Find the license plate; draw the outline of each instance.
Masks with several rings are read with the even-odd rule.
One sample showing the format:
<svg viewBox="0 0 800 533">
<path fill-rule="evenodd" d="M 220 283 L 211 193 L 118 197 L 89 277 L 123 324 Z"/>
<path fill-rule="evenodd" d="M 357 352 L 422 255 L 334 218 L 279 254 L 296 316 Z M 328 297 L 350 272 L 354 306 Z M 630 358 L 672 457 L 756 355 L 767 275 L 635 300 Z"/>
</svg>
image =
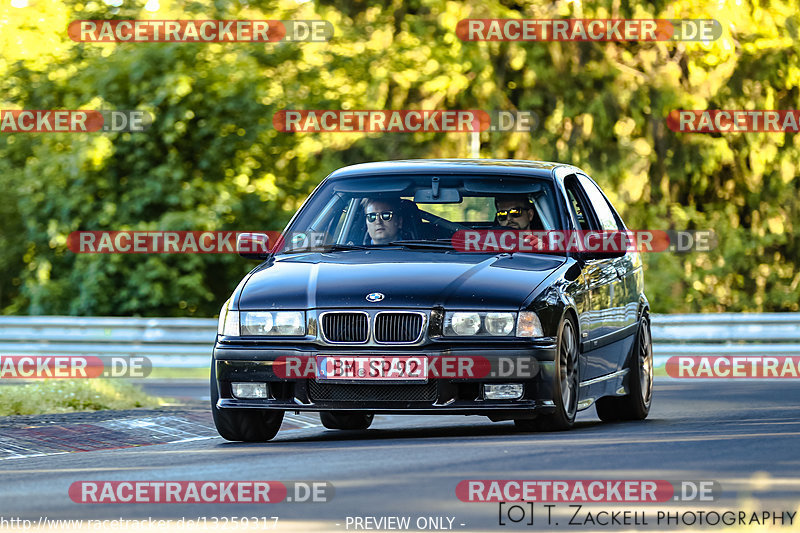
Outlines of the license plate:
<svg viewBox="0 0 800 533">
<path fill-rule="evenodd" d="M 426 382 L 428 377 L 428 359 L 424 356 L 343 356 L 321 355 L 316 357 L 316 374 L 317 380 L 360 382 Z"/>
</svg>

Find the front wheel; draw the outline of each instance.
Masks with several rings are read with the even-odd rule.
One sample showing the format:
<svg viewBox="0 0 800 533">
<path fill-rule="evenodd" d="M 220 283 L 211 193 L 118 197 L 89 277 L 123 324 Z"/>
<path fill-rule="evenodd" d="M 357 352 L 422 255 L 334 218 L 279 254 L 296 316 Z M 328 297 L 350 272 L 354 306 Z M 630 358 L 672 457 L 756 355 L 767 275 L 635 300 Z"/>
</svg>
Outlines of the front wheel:
<svg viewBox="0 0 800 533">
<path fill-rule="evenodd" d="M 329 429 L 348 430 L 364 430 L 370 427 L 375 415 L 366 413 L 334 412 L 320 412 L 320 419 L 324 427 Z"/>
<path fill-rule="evenodd" d="M 607 397 L 598 399 L 596 406 L 597 416 L 604 421 L 631 420 L 643 420 L 648 416 L 652 399 L 653 385 L 653 356 L 649 317 L 645 313 L 641 319 L 635 343 L 635 347 L 628 366 L 629 370 L 629 394 L 622 397 Z"/>
<path fill-rule="evenodd" d="M 554 394 L 553 402 L 555 406 L 555 412 L 548 415 L 541 415 L 533 419 L 515 419 L 515 426 L 522 431 L 557 431 L 569 429 L 573 426 L 577 412 L 579 385 L 579 362 L 577 336 L 577 329 L 572 318 L 568 315 L 561 324 L 558 339 L 556 357 L 554 368 L 552 389 Z"/>
<path fill-rule="evenodd" d="M 210 383 L 210 391 L 212 415 L 218 433 L 225 439 L 231 441 L 258 442 L 265 442 L 274 438 L 281 426 L 285 411 L 242 409 L 221 409 L 216 406 L 219 397 L 218 384 L 216 378 L 215 363 L 212 359 Z"/>
</svg>

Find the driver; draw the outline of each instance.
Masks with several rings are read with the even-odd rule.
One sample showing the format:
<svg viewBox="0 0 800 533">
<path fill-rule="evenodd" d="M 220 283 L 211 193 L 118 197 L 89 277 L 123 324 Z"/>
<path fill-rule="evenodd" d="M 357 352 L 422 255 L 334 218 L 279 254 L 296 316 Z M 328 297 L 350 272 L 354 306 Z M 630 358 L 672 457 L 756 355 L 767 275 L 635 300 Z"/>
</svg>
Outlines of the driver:
<svg viewBox="0 0 800 533">
<path fill-rule="evenodd" d="M 371 244 L 379 245 L 388 243 L 399 239 L 401 230 L 403 226 L 403 218 L 400 212 L 400 201 L 389 199 L 371 199 L 367 201 L 364 210 L 366 219 L 367 229 Z"/>
<path fill-rule="evenodd" d="M 510 229 L 525 230 L 530 230 L 535 217 L 535 211 L 532 205 L 526 196 L 522 195 L 516 196 L 508 196 L 498 197 L 495 199 L 496 211 L 496 220 L 499 225 Z"/>
</svg>

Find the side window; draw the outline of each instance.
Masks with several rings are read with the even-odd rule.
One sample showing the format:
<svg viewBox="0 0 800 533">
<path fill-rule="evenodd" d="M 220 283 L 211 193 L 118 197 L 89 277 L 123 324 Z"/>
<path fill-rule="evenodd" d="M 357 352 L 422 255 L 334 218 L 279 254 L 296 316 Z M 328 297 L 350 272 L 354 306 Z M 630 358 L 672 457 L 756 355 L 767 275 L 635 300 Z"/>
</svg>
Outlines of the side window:
<svg viewBox="0 0 800 533">
<path fill-rule="evenodd" d="M 578 178 L 590 202 L 597 217 L 601 229 L 605 231 L 612 231 L 623 230 L 617 222 L 617 219 L 611 209 L 609 203 L 596 185 L 589 179 L 584 176 L 579 176 Z"/>
<path fill-rule="evenodd" d="M 569 176 L 565 181 L 565 187 L 572 212 L 581 230 L 589 231 L 593 229 L 593 224 L 590 211 L 591 207 L 587 205 L 585 197 L 581 191 L 575 176 Z"/>
</svg>

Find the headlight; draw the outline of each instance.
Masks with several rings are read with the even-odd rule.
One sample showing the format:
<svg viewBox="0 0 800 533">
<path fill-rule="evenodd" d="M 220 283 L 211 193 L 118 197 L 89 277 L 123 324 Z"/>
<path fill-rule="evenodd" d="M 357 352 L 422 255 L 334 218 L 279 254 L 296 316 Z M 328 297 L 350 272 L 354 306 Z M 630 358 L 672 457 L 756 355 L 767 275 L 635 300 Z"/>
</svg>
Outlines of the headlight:
<svg viewBox="0 0 800 533">
<path fill-rule="evenodd" d="M 476 335 L 481 328 L 481 320 L 478 313 L 471 313 L 460 312 L 451 314 L 449 324 L 453 332 L 457 335 Z"/>
<path fill-rule="evenodd" d="M 517 323 L 517 330 L 516 337 L 543 337 L 544 335 L 541 323 L 535 312 L 523 311 L 519 313 Z"/>
<path fill-rule="evenodd" d="M 491 335 L 496 336 L 504 336 L 510 334 L 514 328 L 515 317 L 513 313 L 487 313 L 485 319 L 484 323 L 486 331 Z"/>
<path fill-rule="evenodd" d="M 535 312 L 523 311 L 518 313 L 512 312 L 446 312 L 444 322 L 444 336 L 476 336 L 509 337 L 543 337 L 542 325 Z"/>
<path fill-rule="evenodd" d="M 239 311 L 234 311 L 229 309 L 232 301 L 232 298 L 226 301 L 221 310 L 218 323 L 218 334 L 226 336 L 239 336 Z"/>
<path fill-rule="evenodd" d="M 249 335 L 254 336 L 300 336 L 305 335 L 305 313 L 301 311 L 243 311 L 241 314 L 241 334 L 245 336 Z"/>
<path fill-rule="evenodd" d="M 296 336 L 297 335 L 305 335 L 304 313 L 300 312 L 275 312 L 274 328 L 278 335 Z"/>
<path fill-rule="evenodd" d="M 242 332 L 246 335 L 265 335 L 273 329 L 274 322 L 272 313 L 268 312 L 242 312 Z"/>
</svg>

